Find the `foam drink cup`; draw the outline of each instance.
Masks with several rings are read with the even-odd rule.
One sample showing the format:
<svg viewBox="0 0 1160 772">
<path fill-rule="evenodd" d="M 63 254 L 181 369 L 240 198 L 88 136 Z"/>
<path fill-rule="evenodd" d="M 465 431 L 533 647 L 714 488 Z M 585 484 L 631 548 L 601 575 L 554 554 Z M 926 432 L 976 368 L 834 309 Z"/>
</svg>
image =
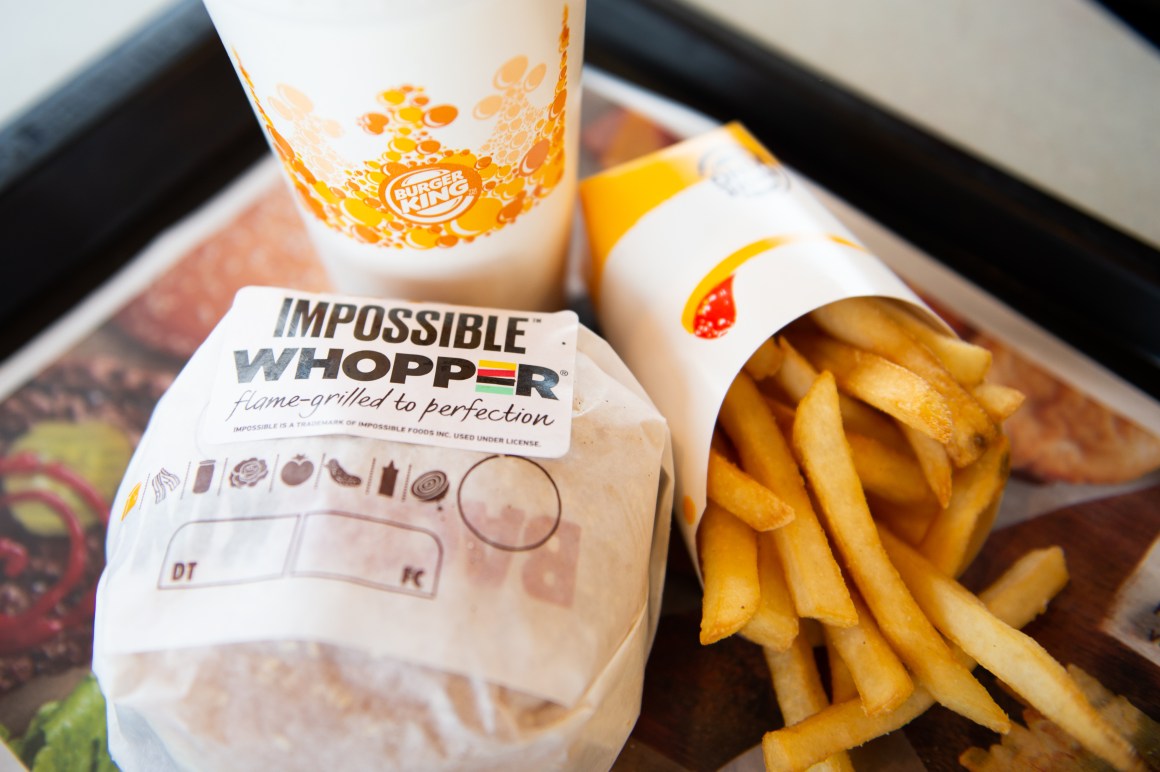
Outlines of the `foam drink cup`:
<svg viewBox="0 0 1160 772">
<path fill-rule="evenodd" d="M 300 208 L 311 237 L 338 289 L 362 294 L 538 310 L 560 306 L 575 197 L 584 0 L 204 0 Z"/>
</svg>

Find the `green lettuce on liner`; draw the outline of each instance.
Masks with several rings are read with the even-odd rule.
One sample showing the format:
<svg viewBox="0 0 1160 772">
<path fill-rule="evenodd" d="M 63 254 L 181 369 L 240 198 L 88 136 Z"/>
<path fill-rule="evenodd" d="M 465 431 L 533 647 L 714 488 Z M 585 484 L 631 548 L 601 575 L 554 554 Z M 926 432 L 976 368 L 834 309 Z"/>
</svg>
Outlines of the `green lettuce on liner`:
<svg viewBox="0 0 1160 772">
<path fill-rule="evenodd" d="M 47 703 L 40 708 L 22 737 L 8 740 L 8 732 L 1 726 L 0 731 L 13 753 L 33 772 L 116 772 L 117 768 L 108 754 L 105 701 L 94 677 L 90 674 L 65 699 Z"/>
</svg>

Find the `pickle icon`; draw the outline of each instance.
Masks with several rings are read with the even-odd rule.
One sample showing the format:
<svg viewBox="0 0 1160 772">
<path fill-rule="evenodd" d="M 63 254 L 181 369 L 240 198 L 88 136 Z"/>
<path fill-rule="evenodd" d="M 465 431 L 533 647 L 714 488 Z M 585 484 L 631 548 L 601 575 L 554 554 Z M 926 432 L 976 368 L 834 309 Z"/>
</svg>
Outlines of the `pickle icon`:
<svg viewBox="0 0 1160 772">
<path fill-rule="evenodd" d="M 348 473 L 336 459 L 330 459 L 325 464 L 330 474 L 331 479 L 336 483 L 342 486 L 349 487 L 356 487 L 361 484 L 362 478 Z"/>
</svg>

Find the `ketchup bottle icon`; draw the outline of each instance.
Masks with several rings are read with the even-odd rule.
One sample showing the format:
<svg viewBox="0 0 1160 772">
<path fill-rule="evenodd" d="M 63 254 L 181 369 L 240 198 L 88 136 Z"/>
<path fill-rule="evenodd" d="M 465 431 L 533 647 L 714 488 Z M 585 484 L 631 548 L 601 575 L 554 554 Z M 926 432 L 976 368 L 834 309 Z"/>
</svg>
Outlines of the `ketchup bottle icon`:
<svg viewBox="0 0 1160 772">
<path fill-rule="evenodd" d="M 389 497 L 393 497 L 397 480 L 398 470 L 392 461 L 386 466 L 382 467 L 380 483 L 378 490 L 379 495 Z"/>
</svg>

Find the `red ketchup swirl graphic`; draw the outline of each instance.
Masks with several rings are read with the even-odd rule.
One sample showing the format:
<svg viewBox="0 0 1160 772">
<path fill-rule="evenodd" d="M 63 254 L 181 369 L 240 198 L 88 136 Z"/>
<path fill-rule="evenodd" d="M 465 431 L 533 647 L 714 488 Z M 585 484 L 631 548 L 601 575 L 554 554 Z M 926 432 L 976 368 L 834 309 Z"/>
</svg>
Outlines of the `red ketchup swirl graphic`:
<svg viewBox="0 0 1160 772">
<path fill-rule="evenodd" d="M 733 288 L 734 275 L 749 260 L 790 244 L 808 241 L 826 242 L 862 251 L 862 246 L 840 235 L 820 233 L 800 233 L 765 237 L 748 244 L 725 257 L 710 269 L 689 295 L 683 310 L 681 319 L 682 325 L 687 332 L 701 339 L 715 339 L 725 336 L 737 322 L 737 312 Z"/>
<path fill-rule="evenodd" d="M 710 339 L 721 337 L 729 331 L 736 321 L 736 308 L 733 295 L 733 275 L 731 274 L 707 293 L 697 305 L 693 323 L 693 334 L 699 338 Z"/>
<path fill-rule="evenodd" d="M 57 582 L 21 613 L 0 615 L 0 655 L 16 653 L 43 642 L 64 630 L 91 617 L 93 612 L 96 588 L 92 588 L 70 609 L 57 608 L 77 587 L 84 574 L 86 559 L 83 528 L 77 515 L 58 494 L 46 490 L 30 490 L 3 494 L 0 498 L 0 507 L 26 501 L 36 501 L 51 509 L 59 516 L 69 537 L 69 550 L 65 569 Z M 60 463 L 43 461 L 33 453 L 21 453 L 0 459 L 0 476 L 43 474 L 71 488 L 101 519 L 102 525 L 107 525 L 108 507 L 100 495 L 88 482 Z M 19 576 L 28 566 L 28 555 L 25 546 L 10 539 L 0 537 L 0 560 L 9 579 Z"/>
</svg>

